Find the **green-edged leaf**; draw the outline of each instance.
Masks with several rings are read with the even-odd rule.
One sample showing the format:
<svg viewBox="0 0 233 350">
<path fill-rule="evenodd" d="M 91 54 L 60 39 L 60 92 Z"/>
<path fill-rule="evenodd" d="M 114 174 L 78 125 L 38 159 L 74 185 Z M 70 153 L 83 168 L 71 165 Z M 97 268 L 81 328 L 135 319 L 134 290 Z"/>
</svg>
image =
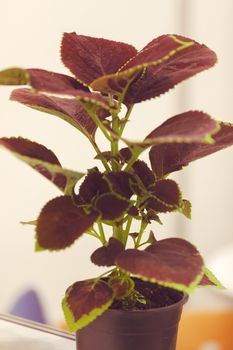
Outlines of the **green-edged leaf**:
<svg viewBox="0 0 233 350">
<path fill-rule="evenodd" d="M 103 246 L 94 251 L 91 256 L 91 260 L 95 265 L 100 266 L 111 266 L 115 265 L 115 260 L 118 255 L 124 250 L 124 245 L 117 239 L 113 237 L 111 237 L 108 242 L 106 246 Z"/>
<path fill-rule="evenodd" d="M 226 289 L 213 273 L 206 267 L 204 267 L 204 274 L 198 286 L 201 287 L 209 286 L 210 287 L 214 287 L 222 290 Z"/>
<path fill-rule="evenodd" d="M 29 75 L 26 69 L 18 68 L 14 67 L 16 68 L 11 68 L 0 71 L 0 85 L 25 85 L 29 83 Z"/>
<path fill-rule="evenodd" d="M 102 75 L 114 73 L 131 58 L 136 55 L 137 51 L 133 46 L 123 43 L 105 39 L 79 35 L 73 32 L 74 33 L 64 33 L 61 48 L 61 56 L 63 62 L 78 79 L 86 84 L 88 84 Z"/>
<path fill-rule="evenodd" d="M 95 203 L 95 207 L 97 211 L 101 214 L 102 220 L 116 220 L 121 218 L 123 214 L 127 212 L 131 206 L 131 204 L 129 200 L 123 198 L 111 193 L 106 193 L 101 195 L 97 198 L 97 199 Z"/>
<path fill-rule="evenodd" d="M 155 177 L 152 171 L 144 161 L 138 160 L 133 164 L 132 168 L 135 175 L 136 174 L 139 178 L 141 182 L 147 190 L 150 187 L 148 186 L 154 185 L 155 181 Z"/>
<path fill-rule="evenodd" d="M 140 64 L 146 66 L 146 68 L 142 77 L 134 82 L 129 88 L 125 97 L 125 102 L 128 104 L 140 102 L 152 98 L 157 97 L 166 92 L 182 81 L 191 77 L 196 74 L 213 66 L 217 60 L 216 54 L 206 46 L 198 43 L 191 39 L 178 35 L 162 35 L 152 41 L 137 54 L 127 65 L 123 67 L 123 70 L 132 68 Z"/>
<path fill-rule="evenodd" d="M 179 209 L 179 210 L 183 215 L 189 219 L 191 219 L 192 213 L 192 205 L 190 201 L 185 199 L 182 200 L 182 205 Z"/>
<path fill-rule="evenodd" d="M 94 172 L 92 172 L 87 175 L 84 180 L 79 189 L 79 192 L 78 197 L 81 199 L 82 203 L 87 204 L 91 203 L 95 198 L 96 197 L 105 193 L 109 192 L 109 187 L 103 176 L 103 174 L 98 171 Z"/>
<path fill-rule="evenodd" d="M 116 258 L 116 265 L 125 271 L 145 280 L 156 283 L 179 290 L 190 293 L 194 290 L 200 281 L 203 275 L 203 260 L 198 251 L 192 244 L 182 239 L 174 238 L 170 238 L 168 239 L 160 240 L 147 247 L 145 251 L 142 251 L 134 249 L 129 249 L 123 252 Z"/>
<path fill-rule="evenodd" d="M 22 161 L 26 163 L 56 185 L 60 190 L 65 191 L 67 187 L 75 185 L 85 174 L 62 168 L 59 161 L 54 153 L 41 144 L 20 137 L 16 138 L 12 137 L 10 138 L 0 138 L 0 145 L 12 152 L 12 154 Z"/>
<path fill-rule="evenodd" d="M 216 57 L 215 53 L 206 47 L 188 38 L 176 35 L 164 35 L 155 39 L 145 47 L 115 74 L 110 74 L 99 78 L 92 82 L 91 87 L 95 90 L 124 97 L 124 103 L 129 104 L 133 104 L 154 97 L 158 96 L 172 88 L 178 83 L 214 65 L 216 61 Z"/>
<path fill-rule="evenodd" d="M 108 99 L 104 97 L 100 94 L 82 91 L 80 89 L 76 95 L 75 94 L 76 99 L 80 101 L 84 108 L 88 111 L 92 111 L 96 112 L 100 109 L 102 109 L 111 112 L 109 113 L 114 113 L 116 110 L 116 106 L 114 102 L 111 106 Z"/>
<path fill-rule="evenodd" d="M 111 171 L 113 172 L 105 173 L 104 178 L 108 183 L 111 191 L 122 196 L 123 197 L 130 198 L 133 194 L 133 192 L 131 188 L 131 184 L 134 180 L 134 177 L 130 174 L 126 172 L 122 171 Z"/>
<path fill-rule="evenodd" d="M 214 143 L 212 144 L 198 144 L 194 143 L 188 144 L 181 143 L 181 144 L 168 143 L 160 145 L 156 145 L 152 147 L 149 153 L 151 165 L 154 172 L 158 177 L 164 176 L 172 172 L 180 170 L 191 162 L 206 156 L 233 145 L 233 124 L 226 123 L 220 122 L 220 129 L 217 133 L 212 136 Z"/>
<path fill-rule="evenodd" d="M 141 146 L 142 148 L 146 148 L 152 145 L 175 143 L 203 143 L 210 144 L 214 143 L 214 139 L 211 136 L 215 134 L 219 131 L 220 127 L 218 122 L 213 119 L 207 114 L 203 112 L 199 111 L 188 111 L 172 117 L 168 119 L 162 124 L 151 132 L 142 142 L 123 139 L 128 145 Z"/>
<path fill-rule="evenodd" d="M 91 227 L 98 218 L 98 214 L 94 212 L 87 214 L 80 208 L 75 206 L 70 196 L 60 196 L 48 202 L 42 210 L 39 216 L 36 231 L 36 239 L 41 247 L 50 250 L 58 250 L 66 248 L 73 244 L 75 240 L 81 236 L 87 229 Z"/>
<path fill-rule="evenodd" d="M 80 83 L 75 79 L 69 76 L 41 69 L 34 69 L 12 68 L 0 71 L 0 85 L 28 85 L 32 87 L 38 91 L 52 93 L 63 94 L 75 96 L 78 90 L 89 91 L 89 89 Z"/>
<path fill-rule="evenodd" d="M 94 280 L 87 280 L 74 283 L 67 291 L 62 303 L 64 314 L 70 331 L 74 332 L 84 327 L 90 323 L 103 313 L 109 308 L 113 301 L 114 296 L 113 291 L 108 285 L 107 283 L 101 280 L 97 282 Z"/>
<path fill-rule="evenodd" d="M 69 98 L 63 98 L 52 96 L 45 95 L 33 92 L 32 90 L 23 88 L 14 90 L 11 95 L 11 100 L 16 101 L 34 109 L 50 114 L 57 116 L 62 119 L 66 121 L 72 125 L 77 128 L 86 135 L 90 137 L 93 137 L 97 128 L 95 123 L 78 100 Z M 104 112 L 99 114 L 100 119 L 104 118 L 108 115 L 105 110 Z"/>
<path fill-rule="evenodd" d="M 145 206 L 147 210 L 152 210 L 157 213 L 160 212 L 170 212 L 178 209 L 182 204 L 181 200 L 182 196 L 179 187 L 175 181 L 168 179 L 163 179 L 165 180 L 160 180 L 156 182 L 152 190 L 152 187 L 151 190 L 151 195 L 147 201 Z"/>
<path fill-rule="evenodd" d="M 26 69 L 29 76 L 29 81 L 28 85 L 32 86 L 35 90 L 43 92 L 68 95 L 75 96 L 81 91 L 89 91 L 89 89 L 85 86 L 72 77 L 62 74 L 40 69 Z"/>
</svg>

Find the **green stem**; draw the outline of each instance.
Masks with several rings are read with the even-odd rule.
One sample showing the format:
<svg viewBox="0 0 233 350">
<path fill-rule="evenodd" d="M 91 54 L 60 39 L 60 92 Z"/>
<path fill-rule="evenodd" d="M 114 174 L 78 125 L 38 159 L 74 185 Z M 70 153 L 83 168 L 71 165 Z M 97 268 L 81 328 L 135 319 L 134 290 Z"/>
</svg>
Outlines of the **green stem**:
<svg viewBox="0 0 233 350">
<path fill-rule="evenodd" d="M 120 128 L 120 134 L 121 136 L 123 132 L 128 121 L 131 114 L 132 110 L 134 106 L 133 103 L 131 106 L 130 104 L 127 110 L 127 112 L 124 118 L 121 120 L 122 124 Z"/>
<path fill-rule="evenodd" d="M 106 238 L 104 232 L 103 224 L 99 221 L 97 223 L 99 229 L 99 233 L 102 243 L 105 244 L 107 243 Z"/>
<path fill-rule="evenodd" d="M 102 122 L 98 117 L 94 111 L 88 111 L 89 114 L 95 123 L 101 130 L 106 138 L 111 142 L 113 141 L 112 138 L 107 131 L 107 130 Z"/>
<path fill-rule="evenodd" d="M 124 232 L 124 245 L 126 246 L 127 243 L 130 230 L 133 219 L 132 215 L 131 217 L 130 215 Z"/>
<path fill-rule="evenodd" d="M 91 143 L 93 147 L 98 155 L 102 153 L 95 141 L 93 139 L 89 138 L 89 140 Z M 111 171 L 111 169 L 106 160 L 105 159 L 101 159 L 101 161 L 103 165 L 107 171 Z"/>
<path fill-rule="evenodd" d="M 103 243 L 101 238 L 98 234 L 94 229 L 90 229 L 86 231 L 86 234 L 90 235 L 96 238 L 102 242 L 100 243 Z"/>
<path fill-rule="evenodd" d="M 135 243 L 135 248 L 138 248 L 140 245 L 141 240 L 144 232 L 146 228 L 148 225 L 148 223 L 142 220 L 141 223 L 141 224 L 139 232 L 137 239 Z"/>
<path fill-rule="evenodd" d="M 122 234 L 122 227 L 119 227 L 113 226 L 113 237 L 118 239 L 119 240 L 123 243 Z"/>
<path fill-rule="evenodd" d="M 135 151 L 135 153 L 133 153 L 126 166 L 124 170 L 124 171 L 129 172 L 129 171 L 131 168 L 133 164 L 134 164 L 138 157 L 138 155 Z"/>
<path fill-rule="evenodd" d="M 114 268 L 112 269 L 107 271 L 100 275 L 96 278 L 94 283 L 93 286 L 94 287 L 99 281 L 102 277 L 114 271 L 116 268 Z"/>
</svg>

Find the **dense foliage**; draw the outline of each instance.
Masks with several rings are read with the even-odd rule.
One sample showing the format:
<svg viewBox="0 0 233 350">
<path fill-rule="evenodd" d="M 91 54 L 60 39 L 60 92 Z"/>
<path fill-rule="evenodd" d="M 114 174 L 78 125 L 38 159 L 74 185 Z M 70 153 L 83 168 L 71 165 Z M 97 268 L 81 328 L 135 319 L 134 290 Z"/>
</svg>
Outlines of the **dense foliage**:
<svg viewBox="0 0 233 350">
<path fill-rule="evenodd" d="M 206 267 L 198 251 L 191 243 L 179 238 L 166 238 L 158 241 L 152 231 L 147 229 L 151 223 L 161 224 L 160 213 L 179 212 L 189 218 L 191 217 L 191 203 L 183 197 L 178 184 L 168 177 L 172 172 L 179 170 L 193 161 L 229 146 L 233 144 L 233 125 L 217 121 L 202 111 L 188 111 L 172 117 L 156 128 L 141 141 L 131 141 L 124 138 L 123 133 L 130 117 L 134 105 L 143 101 L 160 96 L 182 81 L 216 64 L 216 55 L 209 48 L 190 39 L 177 35 L 163 35 L 153 40 L 139 52 L 131 45 L 113 41 L 69 33 L 65 33 L 62 40 L 61 57 L 64 64 L 71 72 L 73 77 L 39 69 L 10 68 L 0 72 L 0 85 L 28 85 L 28 88 L 18 88 L 12 92 L 11 99 L 27 106 L 62 118 L 86 136 L 96 151 L 96 158 L 101 165 L 88 170 L 86 174 L 63 168 L 55 154 L 44 146 L 23 138 L 0 138 L 0 144 L 55 184 L 62 194 L 51 200 L 44 206 L 35 222 L 36 230 L 36 250 L 61 250 L 70 246 L 83 234 L 92 235 L 100 241 L 100 247 L 92 253 L 91 260 L 95 265 L 111 267 L 105 274 L 93 279 L 77 282 L 68 288 L 62 304 L 70 330 L 76 330 L 85 326 L 110 307 L 114 300 L 126 300 L 133 297 L 140 299 L 140 295 L 135 293 L 133 276 L 165 286 L 189 293 L 199 286 L 210 285 L 220 287 L 222 286 Z M 97 127 L 109 142 L 110 148 L 104 151 L 99 148 L 96 138 Z M 143 161 L 139 159 L 140 155 L 149 149 L 150 167 Z M 138 232 L 131 232 L 131 226 L 133 219 L 139 223 Z M 127 113 L 122 117 L 120 113 L 124 104 Z M 134 248 L 128 248 L 128 240 L 134 243 Z M 85 176 L 78 189 L 77 182 Z M 124 148 L 118 147 L 121 142 L 125 144 Z"/>
</svg>

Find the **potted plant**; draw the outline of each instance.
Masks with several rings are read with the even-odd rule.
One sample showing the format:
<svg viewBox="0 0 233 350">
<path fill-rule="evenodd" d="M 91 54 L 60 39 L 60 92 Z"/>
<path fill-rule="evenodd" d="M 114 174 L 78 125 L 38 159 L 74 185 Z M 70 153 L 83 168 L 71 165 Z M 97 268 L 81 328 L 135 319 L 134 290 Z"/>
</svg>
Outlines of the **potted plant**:
<svg viewBox="0 0 233 350">
<path fill-rule="evenodd" d="M 81 132 L 95 149 L 99 165 L 87 170 L 86 174 L 63 168 L 55 154 L 44 146 L 20 137 L 0 138 L 0 144 L 52 182 L 62 193 L 44 206 L 34 223 L 36 231 L 35 251 L 49 250 L 56 251 L 70 247 L 81 235 L 88 234 L 99 240 L 101 246 L 91 254 L 91 260 L 95 265 L 107 267 L 107 271 L 99 276 L 76 282 L 68 288 L 62 303 L 68 326 L 71 331 L 77 331 L 78 350 L 89 350 L 93 348 L 117 350 L 153 350 L 174 350 L 176 346 L 176 332 L 183 305 L 187 299 L 187 295 L 198 287 L 208 285 L 222 288 L 221 284 L 207 268 L 197 249 L 188 241 L 178 238 L 169 238 L 158 240 L 149 227 L 150 223 L 161 224 L 160 213 L 179 212 L 188 218 L 191 218 L 191 203 L 183 198 L 180 188 L 176 182 L 170 178 L 170 174 L 181 169 L 193 161 L 233 144 L 233 125 L 213 120 L 208 114 L 200 111 L 188 111 L 172 117 L 156 128 L 142 141 L 132 141 L 125 138 L 123 133 L 135 104 L 159 96 L 174 87 L 178 83 L 216 64 L 216 54 L 207 47 L 193 40 L 179 35 L 163 35 L 153 40 L 140 51 L 128 44 L 70 33 L 65 33 L 62 40 L 61 55 L 63 63 L 72 73 L 72 77 L 39 69 L 10 68 L 0 72 L 0 84 L 5 85 L 28 85 L 30 88 L 18 88 L 12 92 L 11 99 L 30 107 L 62 118 Z M 109 150 L 100 150 L 96 137 L 98 127 L 110 144 Z M 142 153 L 149 150 L 150 166 L 138 158 Z M 132 232 L 131 225 L 134 220 L 138 223 L 138 232 Z M 120 113 L 123 105 L 127 107 L 123 118 Z M 82 179 L 81 186 L 76 184 Z M 119 146 L 123 142 L 124 148 Z"/>
</svg>

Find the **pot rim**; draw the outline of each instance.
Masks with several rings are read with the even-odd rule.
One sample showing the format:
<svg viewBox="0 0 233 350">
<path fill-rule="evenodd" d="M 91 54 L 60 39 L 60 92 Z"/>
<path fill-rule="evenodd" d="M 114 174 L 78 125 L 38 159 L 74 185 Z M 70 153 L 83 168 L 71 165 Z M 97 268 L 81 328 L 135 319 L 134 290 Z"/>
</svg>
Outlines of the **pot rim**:
<svg viewBox="0 0 233 350">
<path fill-rule="evenodd" d="M 105 312 L 111 311 L 112 312 L 117 314 L 124 313 L 132 313 L 130 314 L 137 313 L 146 313 L 144 312 L 151 313 L 157 313 L 162 311 L 160 310 L 168 311 L 174 308 L 184 305 L 188 300 L 189 296 L 187 293 L 183 292 L 182 291 L 183 295 L 182 298 L 178 301 L 173 303 L 173 304 L 161 307 L 148 309 L 142 310 L 121 310 L 108 308 Z"/>
</svg>

